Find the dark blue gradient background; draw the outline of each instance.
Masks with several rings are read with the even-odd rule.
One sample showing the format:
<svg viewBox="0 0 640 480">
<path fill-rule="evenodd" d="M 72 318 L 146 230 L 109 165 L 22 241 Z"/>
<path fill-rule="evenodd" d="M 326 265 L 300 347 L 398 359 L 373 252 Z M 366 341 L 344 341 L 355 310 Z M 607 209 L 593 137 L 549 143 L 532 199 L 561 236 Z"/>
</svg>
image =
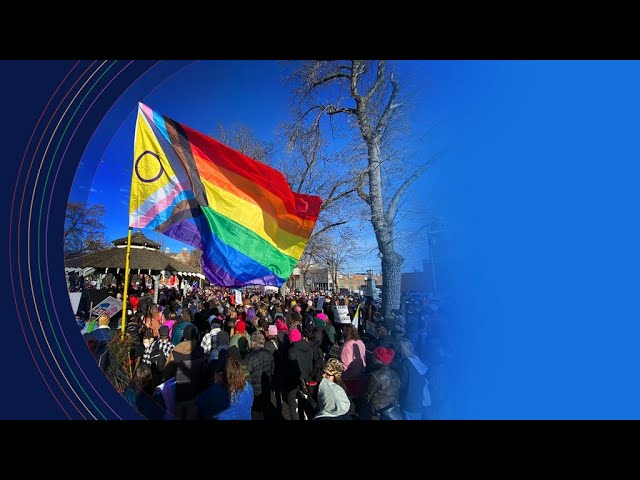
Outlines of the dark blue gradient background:
<svg viewBox="0 0 640 480">
<path fill-rule="evenodd" d="M 458 114 L 450 127 L 457 139 L 438 173 L 438 203 L 448 223 L 450 297 L 452 301 L 447 333 L 454 352 L 449 364 L 451 415 L 455 418 L 580 418 L 640 418 L 640 392 L 636 372 L 640 360 L 638 314 L 639 229 L 638 222 L 640 155 L 640 62 L 549 62 L 454 62 L 446 65 L 447 74 L 454 80 L 442 103 L 450 102 Z M 5 62 L 0 62 L 3 103 L 3 163 L 1 209 L 5 226 L 9 220 L 14 185 L 34 188 L 17 169 L 34 126 L 47 101 L 74 62 Z M 4 318 L 2 360 L 5 370 L 0 418 L 67 419 L 46 387 L 22 338 L 10 283 L 9 260 L 16 285 L 18 263 L 26 270 L 26 259 L 13 257 L 16 245 L 7 245 L 8 234 L 0 235 L 4 261 L 0 277 Z M 47 242 L 53 292 L 59 315 L 71 314 L 64 283 L 61 241 L 65 206 L 78 162 L 100 122 L 127 87 L 151 68 L 138 85 L 140 96 L 182 65 L 140 61 L 127 68 L 94 104 L 72 141 L 54 191 Z M 91 382 L 114 413 L 102 407 L 106 418 L 138 418 L 92 363 L 73 322 L 63 326 L 69 345 Z M 23 214 L 20 225 L 33 221 Z"/>
</svg>

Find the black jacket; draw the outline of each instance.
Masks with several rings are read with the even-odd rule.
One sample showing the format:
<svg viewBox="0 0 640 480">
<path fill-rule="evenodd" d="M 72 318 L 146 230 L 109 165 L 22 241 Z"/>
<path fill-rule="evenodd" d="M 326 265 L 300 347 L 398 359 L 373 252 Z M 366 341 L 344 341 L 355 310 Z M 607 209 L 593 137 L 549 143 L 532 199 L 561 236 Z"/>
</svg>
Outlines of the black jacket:
<svg viewBox="0 0 640 480">
<path fill-rule="evenodd" d="M 300 386 L 300 379 L 306 382 L 310 381 L 313 368 L 313 349 L 310 343 L 303 339 L 297 342 L 292 343 L 288 350 L 286 369 L 286 379 L 287 377 L 286 387 L 290 390 Z"/>
<path fill-rule="evenodd" d="M 398 395 L 400 384 L 400 380 L 396 372 L 391 369 L 388 365 L 383 365 L 373 370 L 369 378 L 368 387 L 365 395 L 365 399 L 374 412 L 381 410 L 393 404 L 394 406 L 398 404 Z"/>
<path fill-rule="evenodd" d="M 247 355 L 245 359 L 245 363 L 250 376 L 250 380 L 253 390 L 254 398 L 260 396 L 263 391 L 267 392 L 270 391 L 271 385 L 271 381 L 274 371 L 274 362 L 273 355 L 264 349 L 258 350 L 251 350 Z"/>
<path fill-rule="evenodd" d="M 423 406 L 423 391 L 426 381 L 426 377 L 418 372 L 409 359 L 405 358 L 400 361 L 398 372 L 400 380 L 399 398 L 400 406 L 403 409 L 412 412 L 418 412 L 422 410 Z"/>
</svg>

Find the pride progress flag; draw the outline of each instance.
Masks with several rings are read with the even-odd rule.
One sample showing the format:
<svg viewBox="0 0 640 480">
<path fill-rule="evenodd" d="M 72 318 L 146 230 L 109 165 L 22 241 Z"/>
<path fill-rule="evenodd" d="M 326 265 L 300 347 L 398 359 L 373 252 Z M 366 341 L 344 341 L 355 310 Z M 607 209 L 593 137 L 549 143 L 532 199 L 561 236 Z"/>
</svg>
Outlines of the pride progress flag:
<svg viewBox="0 0 640 480">
<path fill-rule="evenodd" d="M 281 173 L 207 136 L 158 113 L 140 102 L 137 115 L 129 217 L 129 227 L 152 229 L 203 251 L 202 264 L 203 272 L 212 283 L 228 287 L 251 285 L 281 286 L 289 277 L 302 254 L 315 225 L 323 201 L 320 197 L 294 193 Z"/>
</svg>

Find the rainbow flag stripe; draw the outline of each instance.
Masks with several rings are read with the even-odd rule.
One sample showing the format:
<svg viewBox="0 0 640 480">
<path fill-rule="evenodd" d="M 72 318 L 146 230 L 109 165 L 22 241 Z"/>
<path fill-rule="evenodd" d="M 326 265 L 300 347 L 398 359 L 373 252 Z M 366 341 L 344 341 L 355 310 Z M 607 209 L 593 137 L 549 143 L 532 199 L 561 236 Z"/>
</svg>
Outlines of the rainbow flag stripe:
<svg viewBox="0 0 640 480">
<path fill-rule="evenodd" d="M 230 287 L 249 285 L 281 286 L 289 277 L 302 254 L 315 225 L 323 200 L 319 197 L 294 193 L 280 172 L 163 115 L 140 103 L 137 116 L 129 218 L 129 227 L 152 229 L 203 251 L 202 267 L 207 278 L 214 284 Z"/>
</svg>

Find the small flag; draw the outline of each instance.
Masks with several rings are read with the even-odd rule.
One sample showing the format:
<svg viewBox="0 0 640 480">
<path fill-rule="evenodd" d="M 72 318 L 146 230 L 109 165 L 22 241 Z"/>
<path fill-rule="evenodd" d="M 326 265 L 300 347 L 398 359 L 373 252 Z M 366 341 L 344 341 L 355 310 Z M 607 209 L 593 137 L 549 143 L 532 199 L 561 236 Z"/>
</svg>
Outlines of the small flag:
<svg viewBox="0 0 640 480">
<path fill-rule="evenodd" d="M 359 313 L 360 305 L 358 305 L 352 321 L 352 325 L 358 328 L 359 317 Z"/>
</svg>

